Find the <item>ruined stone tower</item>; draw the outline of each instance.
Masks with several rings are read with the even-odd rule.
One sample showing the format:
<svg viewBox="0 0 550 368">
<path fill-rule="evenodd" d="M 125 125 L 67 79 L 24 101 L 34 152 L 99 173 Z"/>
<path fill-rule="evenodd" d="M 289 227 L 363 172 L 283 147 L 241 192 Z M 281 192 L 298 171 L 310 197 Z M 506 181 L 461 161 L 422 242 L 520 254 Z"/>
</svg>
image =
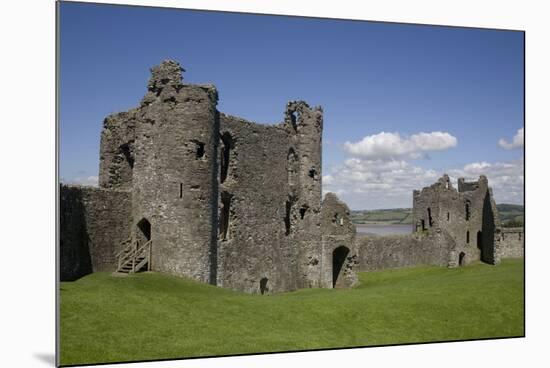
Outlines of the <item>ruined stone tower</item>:
<svg viewBox="0 0 550 368">
<path fill-rule="evenodd" d="M 321 151 L 323 120 L 321 107 L 312 108 L 304 101 L 292 101 L 287 104 L 283 122 L 275 125 L 261 125 L 218 112 L 216 107 L 218 96 L 215 86 L 186 84 L 183 80 L 183 68 L 175 61 L 166 61 L 152 69 L 147 91 L 138 108 L 106 117 L 101 137 L 99 189 L 87 188 L 89 201 L 78 209 L 85 212 L 78 235 L 66 237 L 67 249 L 80 249 L 79 254 L 100 249 L 104 257 L 98 257 L 92 264 L 106 263 L 93 269 L 112 269 L 128 247 L 126 243 L 150 244 L 149 269 L 193 278 L 199 281 L 253 293 L 269 293 L 307 287 L 334 287 L 335 283 L 324 281 L 322 274 L 332 274 L 333 263 L 323 261 L 323 245 L 321 229 Z M 98 221 L 96 212 L 86 209 L 100 207 L 103 218 L 111 216 L 109 209 L 115 205 L 96 198 L 95 192 L 118 193 L 132 206 L 119 206 L 116 216 L 124 218 L 112 242 L 85 231 Z M 77 205 L 71 202 L 66 207 L 71 209 Z M 341 270 L 344 257 L 336 267 Z M 70 189 L 62 186 L 62 192 Z"/>
<path fill-rule="evenodd" d="M 445 231 L 454 240 L 448 254 L 448 265 L 452 267 L 469 263 L 473 261 L 480 260 L 486 263 L 495 264 L 500 262 L 499 253 L 499 245 L 501 229 L 498 213 L 494 199 L 486 177 L 482 175 L 477 181 L 467 182 L 462 178 L 458 178 L 458 190 L 453 187 L 448 176 L 444 176 L 431 186 L 424 188 L 420 191 L 416 190 L 413 194 L 413 222 L 416 232 Z"/>
<path fill-rule="evenodd" d="M 217 94 L 214 87 L 183 84 L 182 69 L 176 62 L 168 61 L 152 69 L 147 92 L 139 108 L 107 118 L 102 133 L 100 153 L 100 188 L 130 189 L 132 193 L 132 217 L 135 224 L 131 232 L 132 236 L 145 240 L 154 239 L 152 250 L 152 268 L 158 271 L 184 275 L 205 282 L 213 282 L 211 275 L 216 268 L 215 259 L 215 239 L 212 229 L 217 226 L 216 210 L 217 196 L 217 186 L 215 180 L 217 141 Z M 114 140 L 114 132 L 118 133 Z"/>
</svg>

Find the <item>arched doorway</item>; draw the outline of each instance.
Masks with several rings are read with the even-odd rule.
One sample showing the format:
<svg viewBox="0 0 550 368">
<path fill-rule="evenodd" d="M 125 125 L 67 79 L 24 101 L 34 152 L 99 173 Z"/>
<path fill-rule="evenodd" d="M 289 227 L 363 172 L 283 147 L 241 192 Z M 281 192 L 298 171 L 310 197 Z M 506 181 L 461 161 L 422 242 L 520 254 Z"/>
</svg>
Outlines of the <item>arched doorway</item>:
<svg viewBox="0 0 550 368">
<path fill-rule="evenodd" d="M 350 251 L 346 246 L 340 246 L 333 251 L 333 260 L 332 264 L 333 276 L 333 288 L 336 288 L 338 284 L 340 274 L 343 266 L 346 260 L 346 258 Z"/>
<path fill-rule="evenodd" d="M 463 252 L 462 251 L 459 255 L 459 266 L 464 266 L 465 264 L 465 253 Z"/>
<path fill-rule="evenodd" d="M 142 244 L 143 244 L 148 241 L 151 240 L 151 225 L 149 221 L 147 219 L 143 218 L 137 224 L 136 239 Z"/>
<path fill-rule="evenodd" d="M 260 280 L 260 291 L 262 295 L 268 291 L 269 291 L 267 284 L 268 284 L 268 279 L 269 278 L 265 277 Z"/>
</svg>

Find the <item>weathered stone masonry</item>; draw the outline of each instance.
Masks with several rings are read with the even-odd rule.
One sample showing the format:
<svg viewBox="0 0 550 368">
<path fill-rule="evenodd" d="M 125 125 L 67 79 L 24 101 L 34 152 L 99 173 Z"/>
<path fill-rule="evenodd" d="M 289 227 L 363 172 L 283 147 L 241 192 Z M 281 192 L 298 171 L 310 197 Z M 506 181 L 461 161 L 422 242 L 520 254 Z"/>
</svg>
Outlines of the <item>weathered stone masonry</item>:
<svg viewBox="0 0 550 368">
<path fill-rule="evenodd" d="M 435 184 L 413 192 L 413 221 L 414 233 L 405 235 L 379 236 L 368 236 L 357 239 L 358 271 L 369 271 L 419 265 L 432 265 L 452 267 L 462 266 L 475 261 L 480 261 L 490 264 L 499 264 L 501 257 L 523 257 L 522 229 L 505 229 L 501 228 L 498 212 L 486 177 L 482 175 L 477 181 L 467 182 L 461 177 L 458 181 L 458 189 L 454 188 L 448 176 L 444 175 Z"/>
<path fill-rule="evenodd" d="M 253 293 L 269 293 L 307 287 L 349 286 L 355 282 L 352 257 L 356 257 L 350 244 L 346 256 L 335 254 L 337 260 L 333 263 L 330 227 L 321 229 L 321 154 L 323 121 L 321 107 L 312 108 L 302 100 L 287 103 L 283 122 L 275 125 L 261 125 L 221 113 L 216 109 L 218 94 L 213 85 L 195 85 L 183 83 L 182 69 L 177 62 L 166 61 L 152 69 L 147 92 L 139 107 L 106 117 L 101 135 L 99 189 L 83 188 L 71 190 L 93 193 L 106 192 L 126 193 L 128 199 L 122 202 L 116 199 L 109 206 L 124 207 L 130 225 L 113 222 L 109 230 L 119 235 L 107 245 L 100 247 L 103 257 L 110 260 L 103 269 L 109 269 L 122 240 L 130 236 L 153 241 L 151 267 L 155 271 L 190 277 L 199 281 Z M 96 220 L 79 214 L 88 211 L 85 204 L 69 216 L 65 212 L 68 187 L 62 186 L 62 206 L 61 233 L 72 234 L 73 229 L 86 227 Z M 72 237 L 62 248 L 62 263 L 73 269 L 87 254 L 81 238 Z M 75 277 L 97 269 L 95 257 L 88 268 L 81 266 Z M 74 253 L 82 254 L 80 259 L 66 256 Z"/>
<path fill-rule="evenodd" d="M 124 249 L 126 240 L 152 244 L 147 265 L 154 271 L 189 277 L 202 282 L 252 293 L 266 294 L 309 287 L 351 287 L 358 282 L 356 272 L 417 265 L 460 266 L 475 261 L 498 264 L 501 257 L 523 257 L 523 233 L 521 229 L 502 230 L 492 192 L 484 175 L 474 182 L 458 181 L 458 189 L 453 188 L 447 174 L 431 186 L 413 192 L 413 214 L 414 232 L 410 235 L 357 237 L 348 206 L 330 192 L 321 203 L 323 110 L 301 101 L 292 101 L 287 104 L 282 122 L 275 125 L 262 125 L 217 111 L 218 93 L 213 85 L 184 84 L 181 65 L 173 61 L 166 61 L 152 69 L 147 91 L 139 106 L 128 111 L 110 115 L 104 120 L 100 148 L 99 188 L 61 185 L 61 202 L 61 280 L 72 280 L 94 271 L 116 271 L 118 253 Z"/>
<path fill-rule="evenodd" d="M 61 229 L 60 234 L 60 276 L 62 280 L 73 280 L 89 273 L 100 271 L 112 271 L 116 266 L 115 253 L 120 250 L 119 245 L 129 236 L 132 222 L 131 211 L 131 195 L 130 191 L 108 190 L 88 187 L 70 186 L 62 185 L 60 192 L 61 201 L 60 216 Z"/>
</svg>

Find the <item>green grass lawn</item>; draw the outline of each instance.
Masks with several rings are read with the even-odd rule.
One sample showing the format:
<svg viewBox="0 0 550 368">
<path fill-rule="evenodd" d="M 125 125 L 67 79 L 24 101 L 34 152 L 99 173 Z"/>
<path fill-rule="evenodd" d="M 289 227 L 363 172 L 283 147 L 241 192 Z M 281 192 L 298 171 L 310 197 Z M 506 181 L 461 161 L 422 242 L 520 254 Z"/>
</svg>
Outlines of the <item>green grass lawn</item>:
<svg viewBox="0 0 550 368">
<path fill-rule="evenodd" d="M 107 273 L 92 274 L 73 282 L 61 282 L 61 361 L 62 365 L 264 352 L 390 344 L 514 336 L 523 336 L 523 260 L 510 259 L 497 266 L 478 264 L 456 269 L 420 267 L 365 273 L 360 274 L 361 285 L 353 289 L 310 289 L 268 296 L 250 295 L 223 289 L 180 278 L 154 273 L 143 273 L 124 278 L 113 277 Z"/>
</svg>

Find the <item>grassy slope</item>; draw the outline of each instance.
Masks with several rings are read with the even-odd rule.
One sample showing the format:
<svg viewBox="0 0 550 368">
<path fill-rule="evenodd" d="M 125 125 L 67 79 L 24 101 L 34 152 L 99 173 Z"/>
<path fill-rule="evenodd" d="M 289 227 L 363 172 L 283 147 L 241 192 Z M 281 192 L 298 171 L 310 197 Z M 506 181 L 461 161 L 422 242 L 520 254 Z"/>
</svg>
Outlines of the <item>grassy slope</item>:
<svg viewBox="0 0 550 368">
<path fill-rule="evenodd" d="M 146 273 L 124 278 L 116 278 L 104 273 L 92 274 L 74 282 L 61 283 L 61 364 L 70 364 L 167 358 L 320 348 L 511 336 L 523 335 L 523 260 L 505 260 L 499 267 L 478 264 L 458 269 L 419 267 L 360 274 L 361 286 L 350 290 L 310 289 L 270 296 L 252 296 L 157 273 Z"/>
</svg>

